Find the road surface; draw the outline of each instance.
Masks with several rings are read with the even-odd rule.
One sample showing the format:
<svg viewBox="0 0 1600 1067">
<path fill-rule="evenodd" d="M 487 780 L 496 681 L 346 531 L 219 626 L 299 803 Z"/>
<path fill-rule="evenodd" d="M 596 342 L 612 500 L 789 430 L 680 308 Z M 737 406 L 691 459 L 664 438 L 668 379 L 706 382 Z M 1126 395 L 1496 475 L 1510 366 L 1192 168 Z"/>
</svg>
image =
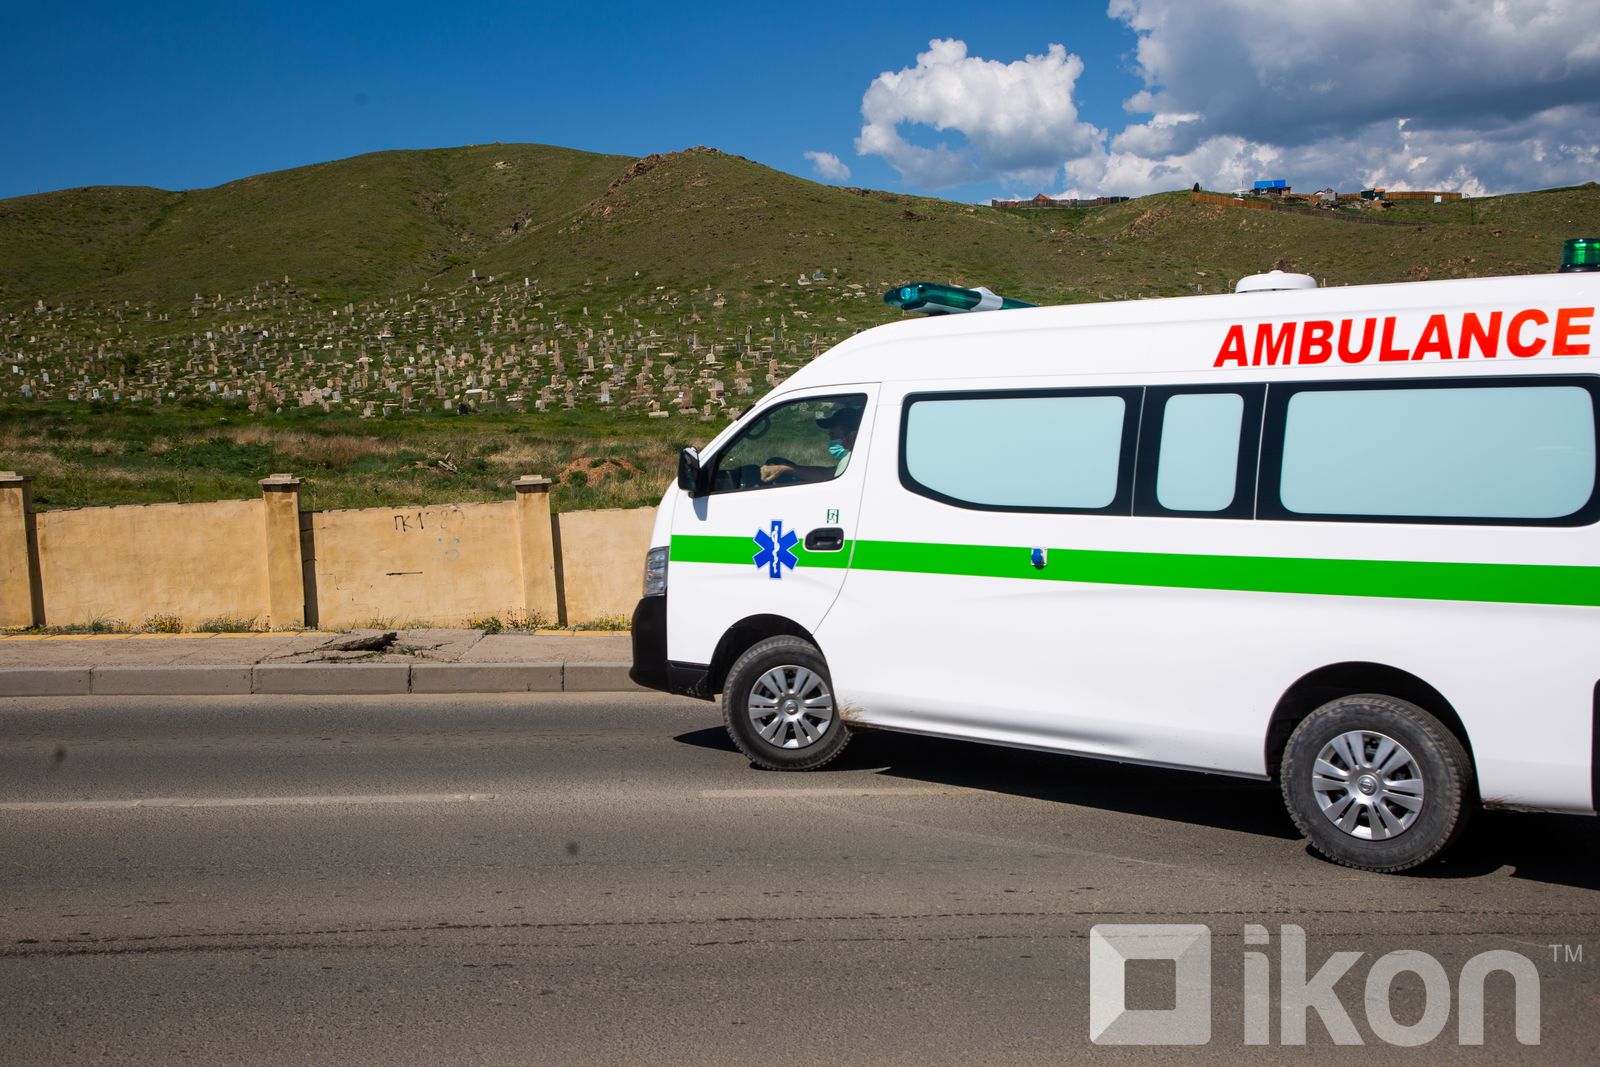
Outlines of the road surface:
<svg viewBox="0 0 1600 1067">
<path fill-rule="evenodd" d="M 1333 987 L 1364 1051 L 1397 1062 L 1596 1062 L 1600 1042 L 1600 819 L 1486 813 L 1448 861 L 1403 878 L 1354 873 L 1316 859 L 1295 836 L 1272 785 L 867 732 L 833 766 L 807 775 L 755 771 L 729 744 L 715 705 L 646 694 L 553 694 L 470 698 L 62 698 L 0 702 L 0 1061 L 174 1063 L 871 1063 L 1321 1060 L 1336 1054 L 1317 1012 L 1305 1013 L 1307 1050 L 1288 1047 L 1277 980 L 1301 928 L 1312 974 L 1339 951 L 1363 953 Z M 1201 1047 L 1099 1047 L 1090 1041 L 1090 929 L 1109 924 L 1189 924 L 1209 933 L 1209 1042 Z M 1512 978 L 1497 973 L 1486 985 L 1485 1046 L 1458 1048 L 1460 971 L 1473 956 L 1495 949 L 1524 955 L 1538 970 L 1538 1045 L 1517 1044 Z M 1440 996 L 1410 972 L 1394 977 L 1376 1024 L 1364 999 L 1379 957 L 1403 949 L 1429 954 L 1445 976 L 1445 1023 L 1430 1025 Z M 1125 1007 L 1176 1009 L 1176 963 L 1128 962 Z M 1246 1048 L 1245 953 L 1270 968 L 1265 1048 Z M 1440 1035 L 1418 1048 L 1389 1048 L 1382 1036 L 1414 1024 Z M 1266 945 L 1245 944 L 1245 927 L 1261 929 Z"/>
</svg>

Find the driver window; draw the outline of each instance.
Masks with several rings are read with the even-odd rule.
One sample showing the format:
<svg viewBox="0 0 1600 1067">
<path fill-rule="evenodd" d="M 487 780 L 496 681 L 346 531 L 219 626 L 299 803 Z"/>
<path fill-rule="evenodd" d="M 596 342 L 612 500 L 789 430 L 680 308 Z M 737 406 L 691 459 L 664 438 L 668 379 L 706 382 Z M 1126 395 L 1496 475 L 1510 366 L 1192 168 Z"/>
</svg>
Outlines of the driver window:
<svg viewBox="0 0 1600 1067">
<path fill-rule="evenodd" d="M 775 406 L 757 416 L 718 456 L 710 487 L 712 494 L 828 481 L 842 475 L 850 462 L 866 401 L 864 393 L 806 398 Z"/>
</svg>

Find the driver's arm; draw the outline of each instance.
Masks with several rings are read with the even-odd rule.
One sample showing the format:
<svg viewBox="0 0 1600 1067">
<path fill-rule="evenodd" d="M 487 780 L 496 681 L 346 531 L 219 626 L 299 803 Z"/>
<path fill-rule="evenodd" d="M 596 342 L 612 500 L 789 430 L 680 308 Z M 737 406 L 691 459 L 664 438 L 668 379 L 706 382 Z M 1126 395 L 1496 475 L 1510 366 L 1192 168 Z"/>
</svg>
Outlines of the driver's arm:
<svg viewBox="0 0 1600 1067">
<path fill-rule="evenodd" d="M 792 476 L 796 481 L 804 483 L 822 481 L 832 478 L 834 471 L 834 467 L 806 466 L 794 464 L 779 463 L 761 465 L 760 478 L 763 483 L 771 483 L 786 475 Z"/>
</svg>

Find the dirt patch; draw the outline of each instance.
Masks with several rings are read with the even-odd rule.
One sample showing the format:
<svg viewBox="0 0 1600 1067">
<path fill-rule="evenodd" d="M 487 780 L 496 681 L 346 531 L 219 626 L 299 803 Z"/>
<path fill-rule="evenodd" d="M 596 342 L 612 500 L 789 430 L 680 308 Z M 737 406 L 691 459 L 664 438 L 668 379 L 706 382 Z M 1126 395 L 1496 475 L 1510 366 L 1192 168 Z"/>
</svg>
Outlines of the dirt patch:
<svg viewBox="0 0 1600 1067">
<path fill-rule="evenodd" d="M 616 458 L 583 457 L 570 462 L 557 474 L 556 482 L 562 485 L 572 485 L 580 479 L 584 485 L 591 487 L 598 486 L 611 477 L 623 472 L 633 475 L 640 473 L 640 468 L 629 460 Z"/>
</svg>

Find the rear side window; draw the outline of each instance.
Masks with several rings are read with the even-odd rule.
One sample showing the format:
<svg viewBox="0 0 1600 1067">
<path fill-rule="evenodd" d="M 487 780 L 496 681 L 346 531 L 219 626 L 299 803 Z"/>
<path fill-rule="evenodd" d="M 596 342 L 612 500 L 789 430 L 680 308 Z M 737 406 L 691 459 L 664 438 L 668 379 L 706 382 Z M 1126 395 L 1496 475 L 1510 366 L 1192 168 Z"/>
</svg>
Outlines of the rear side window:
<svg viewBox="0 0 1600 1067">
<path fill-rule="evenodd" d="M 1157 468 L 1156 497 L 1162 508 L 1178 511 L 1221 511 L 1233 503 L 1236 489 L 1236 473 L 1244 408 L 1243 398 L 1235 392 L 1170 397 L 1166 402 Z"/>
<path fill-rule="evenodd" d="M 1265 386 L 1251 385 L 1152 387 L 1146 390 L 1135 494 L 1135 514 L 1219 518 L 1250 518 L 1254 516 L 1256 467 Z"/>
<path fill-rule="evenodd" d="M 1139 390 L 1104 391 L 918 394 L 907 397 L 902 427 L 901 479 L 909 490 L 953 505 L 987 510 L 1101 512 L 1128 513 L 1131 494 L 1133 441 L 1139 418 Z"/>
<path fill-rule="evenodd" d="M 1281 441 L 1281 451 L 1262 472 L 1263 517 L 1538 524 L 1574 524 L 1593 520 L 1596 468 L 1596 424 L 1593 386 L 1547 378 L 1525 384 L 1423 383 L 1401 387 L 1273 387 L 1270 436 Z"/>
</svg>

